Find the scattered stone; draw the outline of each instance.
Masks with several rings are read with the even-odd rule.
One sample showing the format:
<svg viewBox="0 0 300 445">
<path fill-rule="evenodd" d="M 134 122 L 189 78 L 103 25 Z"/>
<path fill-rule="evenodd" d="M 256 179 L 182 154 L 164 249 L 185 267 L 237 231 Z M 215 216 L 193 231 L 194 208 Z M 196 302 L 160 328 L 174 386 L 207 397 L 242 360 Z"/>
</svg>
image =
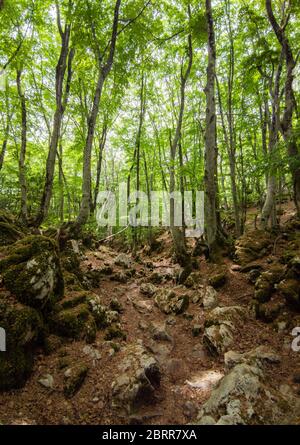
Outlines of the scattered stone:
<svg viewBox="0 0 300 445">
<path fill-rule="evenodd" d="M 121 304 L 117 298 L 113 298 L 111 301 L 109 306 L 112 310 L 121 314 L 123 312 L 123 308 Z"/>
<path fill-rule="evenodd" d="M 266 231 L 262 230 L 250 230 L 238 239 L 235 245 L 235 254 L 238 260 L 241 265 L 245 265 L 257 259 L 262 257 L 267 254 L 270 249 L 272 245 L 272 237 L 270 233 Z"/>
<path fill-rule="evenodd" d="M 2 291 L 0 294 L 0 327 L 6 331 L 6 352 L 0 352 L 0 390 L 5 390 L 22 387 L 31 373 L 33 366 L 33 348 L 38 342 L 43 331 L 43 322 L 39 313 L 34 309 L 21 304 L 12 296 L 8 296 Z"/>
<path fill-rule="evenodd" d="M 172 342 L 173 340 L 169 333 L 166 330 L 166 328 L 165 323 L 153 322 L 152 321 L 150 328 L 151 336 L 154 340 L 161 341 L 167 341 Z"/>
<path fill-rule="evenodd" d="M 159 309 L 166 314 L 170 314 L 172 313 L 179 314 L 184 312 L 188 308 L 189 302 L 189 297 L 187 294 L 177 295 L 174 291 L 167 289 L 160 289 L 155 296 L 155 302 Z"/>
<path fill-rule="evenodd" d="M 274 290 L 275 283 L 279 283 L 284 273 L 284 268 L 281 266 L 274 266 L 269 270 L 262 273 L 258 279 L 255 284 L 255 299 L 262 303 L 269 301 Z"/>
<path fill-rule="evenodd" d="M 88 345 L 86 345 L 85 347 L 84 345 L 83 352 L 84 354 L 89 356 L 91 359 L 95 360 L 99 360 L 101 358 L 101 354 L 100 353 L 97 349 L 92 347 Z"/>
<path fill-rule="evenodd" d="M 202 331 L 202 326 L 197 324 L 195 324 L 192 328 L 192 333 L 193 337 L 195 337 L 199 336 Z"/>
<path fill-rule="evenodd" d="M 52 375 L 48 374 L 45 375 L 45 376 L 38 380 L 38 384 L 39 383 L 43 386 L 48 389 L 53 389 L 54 385 L 54 379 Z"/>
<path fill-rule="evenodd" d="M 128 269 L 132 267 L 133 263 L 132 259 L 127 255 L 123 253 L 122 253 L 118 255 L 114 262 L 117 266 L 120 266 L 124 268 Z"/>
<path fill-rule="evenodd" d="M 64 375 L 64 385 L 63 389 L 65 397 L 70 398 L 71 398 L 76 394 L 83 384 L 88 372 L 88 368 L 85 364 L 79 363 L 69 368 L 68 368 Z"/>
<path fill-rule="evenodd" d="M 213 390 L 209 399 L 205 402 L 200 411 L 197 418 L 196 424 L 216 424 L 220 425 L 253 424 L 294 424 L 300 413 L 300 401 L 289 392 L 283 393 L 274 388 L 266 381 L 263 369 L 250 361 L 245 363 L 240 363 L 232 367 L 229 373 L 221 379 L 218 386 Z"/>
<path fill-rule="evenodd" d="M 135 309 L 140 313 L 144 314 L 145 313 L 151 313 L 152 311 L 152 303 L 147 300 L 132 300 L 132 304 Z"/>
<path fill-rule="evenodd" d="M 218 306 L 218 294 L 216 290 L 211 286 L 207 286 L 203 293 L 202 301 L 204 309 L 206 310 L 210 310 L 216 308 L 214 307 Z"/>
<path fill-rule="evenodd" d="M 152 297 L 154 295 L 158 288 L 151 283 L 142 283 L 141 287 L 140 288 L 140 292 L 145 295 L 149 297 Z"/>
<path fill-rule="evenodd" d="M 111 340 L 117 338 L 118 338 L 125 341 L 126 339 L 126 335 L 121 328 L 120 324 L 117 324 L 113 325 L 108 328 L 106 333 L 104 337 L 105 340 Z"/>
<path fill-rule="evenodd" d="M 156 389 L 160 386 L 161 373 L 157 362 L 155 358 L 149 354 L 141 344 L 133 344 L 126 347 L 124 351 L 124 357 L 118 369 L 118 373 L 112 385 L 112 405 L 119 410 L 124 410 L 126 414 L 130 414 L 136 408 L 145 403 L 154 402 Z"/>
<path fill-rule="evenodd" d="M 210 371 L 204 371 L 197 374 L 191 377 L 192 378 L 186 381 L 186 382 L 190 387 L 200 389 L 204 391 L 211 390 L 212 387 L 215 386 L 224 375 L 224 374 L 218 371 L 212 370 L 208 370 Z"/>
<path fill-rule="evenodd" d="M 217 354 L 221 354 L 228 350 L 234 340 L 234 335 L 238 326 L 241 326 L 245 319 L 246 315 L 244 308 L 237 306 L 231 306 L 229 307 L 218 307 L 212 310 L 208 315 L 205 321 L 205 326 L 203 338 L 203 343 L 210 353 L 214 355 Z"/>
<path fill-rule="evenodd" d="M 227 277 L 225 272 L 221 272 L 214 275 L 209 278 L 209 283 L 213 288 L 217 288 L 221 287 L 226 283 Z"/>
</svg>

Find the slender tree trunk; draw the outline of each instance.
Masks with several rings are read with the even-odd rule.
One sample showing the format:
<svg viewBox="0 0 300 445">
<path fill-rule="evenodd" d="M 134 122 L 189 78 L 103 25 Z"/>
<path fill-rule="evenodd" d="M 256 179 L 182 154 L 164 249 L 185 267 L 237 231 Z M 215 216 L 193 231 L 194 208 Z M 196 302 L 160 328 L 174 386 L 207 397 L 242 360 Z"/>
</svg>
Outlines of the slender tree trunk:
<svg viewBox="0 0 300 445">
<path fill-rule="evenodd" d="M 53 128 L 50 141 L 50 145 L 46 165 L 46 174 L 43 192 L 39 210 L 34 225 L 39 226 L 47 216 L 51 199 L 55 168 L 55 163 L 58 149 L 58 145 L 60 137 L 62 121 L 66 104 L 63 97 L 63 86 L 65 74 L 67 67 L 68 55 L 69 57 L 69 75 L 71 76 L 72 71 L 70 65 L 75 52 L 69 52 L 69 45 L 71 29 L 71 25 L 66 23 L 63 31 L 61 26 L 59 6 L 57 4 L 57 23 L 61 38 L 61 47 L 60 56 L 56 68 L 56 107 L 53 120 Z M 66 96 L 68 96 L 71 78 L 66 85 Z"/>
<path fill-rule="evenodd" d="M 212 13 L 211 0 L 206 0 L 206 14 L 208 34 L 208 55 L 207 78 L 207 84 L 205 89 L 206 97 L 206 117 L 205 140 L 205 173 L 204 177 L 205 191 L 205 226 L 206 238 L 208 245 L 211 259 L 213 259 L 217 250 L 218 240 L 217 202 L 217 145 L 216 122 L 215 86 L 216 64 L 216 59 L 215 38 L 213 17 Z"/>
<path fill-rule="evenodd" d="M 93 210 L 95 211 L 97 203 L 97 197 L 99 192 L 101 173 L 102 167 L 103 153 L 106 141 L 107 133 L 107 123 L 105 120 L 103 124 L 102 132 L 99 143 L 99 149 L 97 163 L 96 177 L 96 181 L 94 193 L 94 197 Z"/>
<path fill-rule="evenodd" d="M 285 59 L 286 69 L 285 92 L 285 109 L 280 124 L 280 130 L 286 143 L 288 153 L 290 160 L 290 169 L 293 182 L 294 200 L 296 207 L 298 216 L 300 216 L 300 161 L 299 150 L 296 137 L 293 128 L 293 114 L 296 106 L 293 88 L 294 74 L 294 70 L 296 63 L 292 51 L 289 40 L 285 32 L 290 19 L 290 12 L 283 13 L 282 22 L 279 26 L 274 15 L 271 0 L 266 0 L 266 8 L 269 20 L 279 43 L 280 43 Z"/>
<path fill-rule="evenodd" d="M 112 30 L 112 35 L 109 48 L 109 54 L 106 63 L 102 65 L 99 56 L 99 63 L 98 76 L 96 88 L 94 95 L 92 109 L 88 121 L 88 127 L 86 140 L 84 149 L 83 164 L 82 196 L 80 210 L 76 222 L 77 227 L 79 228 L 86 223 L 90 215 L 91 203 L 91 156 L 97 118 L 99 110 L 99 106 L 103 88 L 105 81 L 111 70 L 113 63 L 118 33 L 119 9 L 120 11 L 121 0 L 116 0 L 114 11 L 114 16 Z"/>
<path fill-rule="evenodd" d="M 270 130 L 269 141 L 269 158 L 271 163 L 271 167 L 268 173 L 267 189 L 267 193 L 264 205 L 262 211 L 260 224 L 262 228 L 266 228 L 275 206 L 276 188 L 276 170 L 274 166 L 272 166 L 272 161 L 275 156 L 278 142 L 280 103 L 280 81 L 282 70 L 282 53 L 280 59 L 278 66 L 275 76 L 274 85 L 274 89 L 272 89 L 272 85 L 270 85 L 270 90 L 272 98 L 272 113 Z M 274 218 L 272 218 L 272 225 L 274 222 Z M 271 79 L 270 83 L 273 81 Z"/>
<path fill-rule="evenodd" d="M 171 160 L 170 167 L 170 186 L 169 190 L 170 194 L 170 227 L 173 240 L 176 259 L 183 267 L 187 268 L 187 277 L 190 272 L 190 258 L 187 252 L 184 235 L 184 231 L 175 225 L 175 201 L 172 195 L 175 191 L 175 166 L 177 150 L 181 137 L 182 124 L 183 120 L 185 105 L 185 90 L 187 81 L 189 77 L 192 66 L 193 56 L 192 41 L 191 34 L 188 37 L 188 65 L 184 73 L 183 65 L 181 68 L 180 102 L 176 129 L 174 137 L 171 143 L 170 156 Z M 183 282 L 185 277 L 182 277 Z"/>
<path fill-rule="evenodd" d="M 22 70 L 17 70 L 17 87 L 21 108 L 21 125 L 22 129 L 21 134 L 21 145 L 19 157 L 19 180 L 21 192 L 21 200 L 20 213 L 22 222 L 26 225 L 28 217 L 27 202 L 27 186 L 26 179 L 25 160 L 26 156 L 27 136 L 27 116 L 26 99 L 21 86 L 21 80 Z"/>
<path fill-rule="evenodd" d="M 141 86 L 140 93 L 140 104 L 139 123 L 136 140 L 136 191 L 139 192 L 140 190 L 140 159 L 141 139 L 144 120 L 146 108 L 145 106 L 146 102 L 145 91 L 145 77 L 143 72 L 142 74 Z M 138 242 L 138 236 L 139 228 L 134 226 L 133 231 L 133 255 L 136 255 L 137 246 Z M 138 196 L 136 200 L 136 205 L 140 204 Z"/>
</svg>

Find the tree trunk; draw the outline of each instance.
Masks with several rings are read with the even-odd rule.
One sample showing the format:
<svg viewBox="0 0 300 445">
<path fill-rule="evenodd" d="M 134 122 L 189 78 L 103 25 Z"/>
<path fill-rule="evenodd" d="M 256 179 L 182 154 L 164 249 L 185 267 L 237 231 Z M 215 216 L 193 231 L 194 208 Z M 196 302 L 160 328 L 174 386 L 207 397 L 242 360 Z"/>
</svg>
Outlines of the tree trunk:
<svg viewBox="0 0 300 445">
<path fill-rule="evenodd" d="M 288 153 L 290 160 L 290 169 L 293 182 L 294 200 L 298 216 L 300 216 L 300 164 L 299 149 L 297 143 L 296 137 L 293 130 L 293 115 L 295 108 L 295 101 L 293 88 L 294 74 L 293 72 L 296 64 L 288 38 L 285 32 L 287 26 L 290 20 L 290 12 L 286 12 L 286 16 L 282 16 L 282 23 L 279 25 L 274 15 L 271 0 L 266 0 L 266 7 L 269 21 L 281 46 L 285 58 L 286 68 L 285 93 L 285 109 L 280 124 L 280 130 L 286 143 Z"/>
<path fill-rule="evenodd" d="M 69 51 L 69 45 L 71 29 L 71 25 L 66 23 L 63 31 L 61 27 L 59 6 L 57 6 L 57 21 L 61 39 L 61 47 L 60 56 L 56 68 L 56 108 L 53 120 L 53 127 L 48 155 L 46 165 L 46 174 L 43 192 L 39 210 L 34 225 L 39 226 L 47 216 L 51 199 L 53 182 L 54 178 L 55 164 L 61 130 L 62 121 L 66 104 L 66 100 L 63 99 L 63 86 L 64 78 L 67 67 L 67 61 L 69 55 L 69 77 L 72 73 L 70 64 L 74 55 L 74 52 Z M 70 78 L 66 85 L 66 97 L 68 94 L 68 89 L 70 85 Z"/>
<path fill-rule="evenodd" d="M 112 30 L 112 35 L 109 47 L 109 54 L 106 62 L 103 66 L 99 58 L 98 76 L 96 88 L 94 95 L 92 109 L 88 121 L 88 132 L 84 149 L 83 166 L 82 196 L 80 210 L 76 222 L 76 226 L 79 228 L 86 223 L 90 215 L 91 203 L 91 156 L 96 124 L 103 87 L 105 81 L 111 70 L 113 63 L 118 32 L 119 11 L 120 9 L 121 0 L 116 0 L 114 11 L 114 16 Z"/>
<path fill-rule="evenodd" d="M 270 129 L 269 142 L 269 158 L 272 164 L 272 158 L 276 152 L 278 140 L 279 125 L 280 101 L 280 81 L 282 70 L 282 53 L 280 59 L 275 76 L 274 85 L 274 89 L 272 89 L 272 85 L 270 85 L 270 91 L 272 98 L 272 113 Z M 267 189 L 267 193 L 264 205 L 262 211 L 260 224 L 262 228 L 266 228 L 275 206 L 276 188 L 276 172 L 275 168 L 271 164 L 271 168 L 268 172 Z M 274 218 L 272 218 L 272 223 L 274 223 Z"/>
<path fill-rule="evenodd" d="M 190 257 L 187 252 L 185 241 L 184 232 L 182 228 L 175 226 L 175 201 L 172 195 L 175 191 L 175 165 L 177 149 L 180 142 L 182 125 L 185 106 L 185 90 L 187 81 L 189 77 L 192 66 L 193 57 L 192 42 L 191 34 L 188 37 L 188 64 L 185 73 L 182 65 L 181 70 L 180 101 L 179 112 L 175 134 L 172 143 L 171 141 L 170 158 L 170 186 L 169 190 L 170 194 L 170 228 L 173 240 L 176 260 L 177 260 L 179 264 L 186 268 L 188 277 L 190 266 Z M 185 277 L 182 277 L 183 282 Z M 184 224 L 183 220 L 181 224 Z"/>
<path fill-rule="evenodd" d="M 204 177 L 205 191 L 205 224 L 206 240 L 208 244 L 210 256 L 213 259 L 216 253 L 218 241 L 217 205 L 217 146 L 216 123 L 215 85 L 216 65 L 215 35 L 214 30 L 214 25 L 212 13 L 211 0 L 206 0 L 206 14 L 208 34 L 208 55 L 207 78 L 207 84 L 205 89 L 206 97 L 206 118 L 205 141 L 205 173 Z"/>
<path fill-rule="evenodd" d="M 26 99 L 21 86 L 21 80 L 22 70 L 17 70 L 17 85 L 18 95 L 20 100 L 21 110 L 21 125 L 22 129 L 21 134 L 21 145 L 19 157 L 19 180 L 21 192 L 20 214 L 22 222 L 26 225 L 28 217 L 27 204 L 27 185 L 26 181 L 25 160 L 26 156 L 27 134 L 27 116 Z"/>
</svg>

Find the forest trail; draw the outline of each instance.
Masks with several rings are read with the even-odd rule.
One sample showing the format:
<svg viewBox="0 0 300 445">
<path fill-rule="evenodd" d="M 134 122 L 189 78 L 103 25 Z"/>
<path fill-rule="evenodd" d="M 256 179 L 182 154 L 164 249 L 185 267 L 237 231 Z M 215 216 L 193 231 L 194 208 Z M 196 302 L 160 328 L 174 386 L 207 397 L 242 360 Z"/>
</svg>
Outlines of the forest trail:
<svg viewBox="0 0 300 445">
<path fill-rule="evenodd" d="M 223 354 L 216 356 L 209 353 L 203 344 L 204 323 L 207 311 L 196 297 L 200 286 L 207 286 L 209 277 L 216 273 L 220 267 L 206 262 L 204 258 L 199 258 L 199 272 L 200 281 L 195 287 L 177 286 L 176 279 L 178 265 L 174 265 L 167 253 L 172 241 L 164 233 L 159 240 L 162 244 L 162 252 L 147 256 L 141 252 L 137 263 L 127 255 L 121 254 L 122 260 L 130 262 L 128 266 L 114 264 L 120 253 L 103 244 L 96 250 L 84 252 L 81 262 L 81 268 L 86 273 L 113 266 L 113 273 L 102 277 L 100 285 L 90 291 L 100 296 L 103 303 L 108 306 L 115 300 L 119 305 L 121 330 L 126 336 L 126 340 L 116 338 L 111 341 L 105 340 L 106 330 L 99 330 L 94 344 L 88 345 L 82 341 L 69 341 L 59 344 L 46 356 L 42 350 L 36 355 L 33 373 L 23 389 L 0 393 L 0 419 L 5 424 L 105 424 L 122 423 L 163 424 L 185 424 L 193 421 L 203 403 L 209 398 L 212 388 L 226 373 Z M 161 372 L 161 381 L 150 403 L 145 403 L 129 414 L 112 406 L 112 383 L 118 373 L 118 367 L 126 357 L 127 345 L 142 344 L 157 361 Z M 268 365 L 266 371 L 267 380 L 277 389 L 286 384 L 290 385 L 296 396 L 300 391 L 299 385 L 293 382 L 295 373 L 300 367 L 299 354 L 295 354 L 290 347 L 292 339 L 290 332 L 277 332 L 272 324 L 249 317 L 245 322 L 237 326 L 231 350 L 244 353 L 258 346 L 266 346 L 280 355 L 282 362 Z M 242 273 L 232 260 L 225 258 L 226 282 L 217 292 L 218 306 L 241 306 L 247 308 L 253 295 L 253 287 L 246 273 Z M 188 308 L 179 315 L 165 314 L 155 305 L 154 296 L 150 297 L 141 292 L 141 284 L 155 281 L 156 293 L 161 289 L 172 289 L 177 294 L 188 294 L 190 302 Z M 88 372 L 81 387 L 72 398 L 66 398 L 63 393 L 64 374 L 68 368 L 78 362 L 87 365 Z M 269 255 L 255 262 L 265 269 L 283 253 L 285 247 L 278 243 L 276 255 Z M 134 276 L 124 279 L 129 266 Z M 47 380 L 42 385 L 40 379 Z"/>
</svg>

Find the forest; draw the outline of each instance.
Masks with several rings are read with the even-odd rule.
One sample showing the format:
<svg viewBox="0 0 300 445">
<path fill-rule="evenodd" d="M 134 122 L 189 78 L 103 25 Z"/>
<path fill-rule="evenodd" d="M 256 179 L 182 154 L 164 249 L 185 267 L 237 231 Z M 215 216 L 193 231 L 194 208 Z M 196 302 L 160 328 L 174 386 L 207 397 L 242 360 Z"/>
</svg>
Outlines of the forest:
<svg viewBox="0 0 300 445">
<path fill-rule="evenodd" d="M 0 425 L 211 425 L 300 424 L 300 0 L 0 0 Z"/>
</svg>

